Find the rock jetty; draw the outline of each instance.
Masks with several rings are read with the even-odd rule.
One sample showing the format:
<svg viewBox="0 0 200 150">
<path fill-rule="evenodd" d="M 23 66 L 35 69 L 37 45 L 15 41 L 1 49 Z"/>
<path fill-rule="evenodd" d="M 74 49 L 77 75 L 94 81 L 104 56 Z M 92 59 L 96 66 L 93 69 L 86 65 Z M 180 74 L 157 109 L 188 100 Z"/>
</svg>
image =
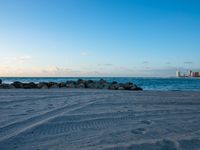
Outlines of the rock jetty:
<svg viewBox="0 0 200 150">
<path fill-rule="evenodd" d="M 99 81 L 93 80 L 87 80 L 79 79 L 76 81 L 69 81 L 57 83 L 55 82 L 42 82 L 36 83 L 32 82 L 28 83 L 24 83 L 17 81 L 14 82 L 10 84 L 4 84 L 0 78 L 0 89 L 40 89 L 59 88 L 80 88 L 97 89 L 101 89 L 120 90 L 130 90 L 139 91 L 144 90 L 140 87 L 139 87 L 133 83 L 130 82 L 126 83 L 119 83 L 115 81 L 113 82 L 107 82 L 107 81 L 103 79 L 97 80 Z"/>
</svg>

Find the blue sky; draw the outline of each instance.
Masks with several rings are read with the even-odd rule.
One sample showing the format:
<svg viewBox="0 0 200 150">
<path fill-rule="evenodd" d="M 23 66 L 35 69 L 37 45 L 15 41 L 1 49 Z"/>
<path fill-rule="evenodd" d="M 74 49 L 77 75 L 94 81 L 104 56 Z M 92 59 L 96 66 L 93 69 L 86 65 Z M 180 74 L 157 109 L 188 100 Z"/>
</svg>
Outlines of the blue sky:
<svg viewBox="0 0 200 150">
<path fill-rule="evenodd" d="M 191 69 L 197 70 L 200 69 L 200 0 L 101 0 L 0 0 L 0 76 L 174 76 L 176 68 L 184 70 Z"/>
</svg>

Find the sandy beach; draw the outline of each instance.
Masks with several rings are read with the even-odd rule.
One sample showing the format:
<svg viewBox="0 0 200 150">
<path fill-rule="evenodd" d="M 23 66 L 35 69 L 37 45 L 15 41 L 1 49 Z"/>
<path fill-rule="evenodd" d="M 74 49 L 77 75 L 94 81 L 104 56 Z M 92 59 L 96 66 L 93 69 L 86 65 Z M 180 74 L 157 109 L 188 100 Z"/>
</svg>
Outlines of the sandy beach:
<svg viewBox="0 0 200 150">
<path fill-rule="evenodd" d="M 200 150 L 200 92 L 163 91 L 126 91 L 83 89 L 32 89 L 27 90 L 21 89 L 0 90 L 0 150 L 11 150 L 15 149 L 22 150 L 41 150 L 68 149 L 72 150 L 83 149 L 125 149 L 148 150 L 173 150 L 177 149 L 190 150 Z"/>
</svg>

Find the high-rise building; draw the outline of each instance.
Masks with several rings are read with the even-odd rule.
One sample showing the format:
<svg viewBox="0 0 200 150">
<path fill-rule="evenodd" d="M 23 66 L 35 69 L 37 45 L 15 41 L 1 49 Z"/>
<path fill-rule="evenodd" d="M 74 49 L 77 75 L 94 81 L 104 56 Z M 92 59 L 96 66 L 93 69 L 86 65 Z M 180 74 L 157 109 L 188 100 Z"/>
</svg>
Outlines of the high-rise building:
<svg viewBox="0 0 200 150">
<path fill-rule="evenodd" d="M 176 77 L 180 77 L 181 75 L 179 70 L 177 70 L 176 73 Z"/>
<path fill-rule="evenodd" d="M 189 70 L 188 74 L 191 78 L 192 76 L 192 72 L 193 74 L 192 70 Z"/>
<path fill-rule="evenodd" d="M 200 77 L 200 72 L 192 72 L 192 77 Z"/>
<path fill-rule="evenodd" d="M 178 69 L 176 72 L 176 77 L 200 77 L 200 72 L 194 72 L 191 70 L 189 70 L 187 75 L 185 74 L 181 75 L 181 73 Z"/>
</svg>

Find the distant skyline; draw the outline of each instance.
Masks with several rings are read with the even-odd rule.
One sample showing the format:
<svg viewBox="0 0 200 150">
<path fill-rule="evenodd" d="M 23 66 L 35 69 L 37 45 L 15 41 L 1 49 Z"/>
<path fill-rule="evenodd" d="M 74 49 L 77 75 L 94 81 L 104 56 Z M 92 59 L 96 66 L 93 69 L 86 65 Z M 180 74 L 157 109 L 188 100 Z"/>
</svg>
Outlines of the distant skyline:
<svg viewBox="0 0 200 150">
<path fill-rule="evenodd" d="M 62 76 L 93 76 L 144 77 L 175 76 L 176 69 L 186 71 L 187 69 L 200 70 L 200 0 L 0 0 L 0 76 Z"/>
</svg>

